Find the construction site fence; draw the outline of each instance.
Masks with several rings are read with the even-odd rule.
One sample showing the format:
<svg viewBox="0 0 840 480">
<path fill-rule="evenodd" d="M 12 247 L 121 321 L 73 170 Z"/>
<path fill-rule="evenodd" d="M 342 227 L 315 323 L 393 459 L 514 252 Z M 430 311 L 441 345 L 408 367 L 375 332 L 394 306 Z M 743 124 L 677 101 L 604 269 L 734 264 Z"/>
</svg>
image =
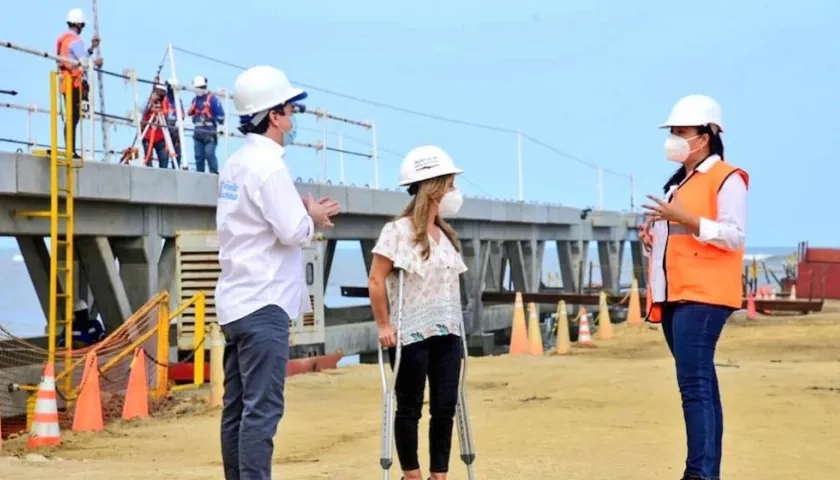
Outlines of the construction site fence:
<svg viewBox="0 0 840 480">
<path fill-rule="evenodd" d="M 187 127 L 179 93 L 190 92 L 196 94 L 210 93 L 222 99 L 225 113 L 231 112 L 231 101 L 235 98 L 227 89 L 203 90 L 180 84 L 176 75 L 173 49 L 170 44 L 167 50 L 170 63 L 170 78 L 165 82 L 157 76 L 153 79 L 140 78 L 134 68 L 127 68 L 119 72 L 97 68 L 90 59 L 79 61 L 6 41 L 0 40 L 0 45 L 8 49 L 58 62 L 64 62 L 84 69 L 89 86 L 89 96 L 83 118 L 88 127 L 82 127 L 80 141 L 83 158 L 93 159 L 96 153 L 102 155 L 107 163 L 115 155 L 119 158 L 123 153 L 123 149 L 115 148 L 110 144 L 106 129 L 102 128 L 103 136 L 101 148 L 97 147 L 96 122 L 115 127 L 119 126 L 130 127 L 136 130 L 135 140 L 141 136 L 145 124 L 141 119 L 149 106 L 150 95 L 145 101 L 141 100 L 140 85 L 159 86 L 169 85 L 173 92 L 177 120 L 175 125 L 165 125 L 169 128 L 177 128 L 180 143 L 183 149 L 185 132 L 194 132 L 194 128 Z M 323 177 L 319 181 L 326 182 L 327 154 L 333 152 L 368 158 L 373 161 L 374 177 L 374 188 L 379 188 L 379 170 L 375 122 L 368 120 L 357 120 L 329 113 L 325 108 L 306 109 L 303 113 L 314 116 L 321 124 L 322 138 L 316 142 L 293 142 L 293 146 L 308 148 L 321 152 L 323 156 Z M 132 88 L 133 108 L 124 116 L 109 114 L 103 111 L 97 112 L 95 98 L 100 75 L 119 79 Z M 372 150 L 368 152 L 358 152 L 329 146 L 328 140 L 330 133 L 327 120 L 337 121 L 366 129 L 370 132 Z M 27 112 L 26 141 L 2 137 L 1 141 L 20 145 L 30 151 L 34 147 L 48 147 L 36 142 L 32 121 L 32 114 L 50 112 L 32 104 L 0 103 L 0 107 L 15 109 Z M 230 130 L 229 121 L 225 121 L 218 135 L 224 139 L 224 158 L 230 154 L 230 138 L 243 137 L 240 133 Z"/>
<path fill-rule="evenodd" d="M 204 384 L 205 342 L 205 294 L 201 291 L 172 312 L 169 307 L 170 295 L 163 291 L 151 299 L 103 340 L 89 347 L 72 350 L 70 356 L 65 355 L 65 348 L 56 353 L 55 365 L 57 398 L 61 428 L 66 429 L 72 424 L 74 403 L 80 392 L 85 364 L 88 354 L 93 351 L 97 357 L 103 415 L 106 422 L 120 417 L 134 354 L 139 349 L 146 358 L 146 374 L 148 391 L 150 396 L 150 412 L 163 407 L 174 387 L 169 380 L 170 354 L 170 325 L 186 309 L 193 308 L 195 312 L 196 330 L 194 350 L 195 375 L 193 384 L 178 387 L 182 389 Z M 15 336 L 0 324 L 0 415 L 2 419 L 3 436 L 28 431 L 31 425 L 38 386 L 49 352 L 25 339 Z"/>
</svg>

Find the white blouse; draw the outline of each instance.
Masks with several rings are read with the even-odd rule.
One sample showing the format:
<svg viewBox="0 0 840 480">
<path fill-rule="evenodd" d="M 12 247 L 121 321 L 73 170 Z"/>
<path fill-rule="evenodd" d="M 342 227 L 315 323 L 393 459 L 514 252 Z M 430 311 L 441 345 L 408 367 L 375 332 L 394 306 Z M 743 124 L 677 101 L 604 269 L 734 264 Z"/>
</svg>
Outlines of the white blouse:
<svg viewBox="0 0 840 480">
<path fill-rule="evenodd" d="M 404 269 L 403 301 L 400 343 L 406 345 L 424 340 L 432 336 L 452 334 L 461 335 L 462 316 L 459 275 L 468 270 L 461 256 L 444 234 L 437 243 L 430 235 L 431 256 L 425 261 L 421 255 L 421 247 L 414 243 L 414 229 L 410 218 L 404 217 L 385 224 L 372 252 L 390 259 L 396 268 Z M 398 274 L 394 272 L 386 279 L 391 323 L 396 328 L 398 305 Z"/>
</svg>

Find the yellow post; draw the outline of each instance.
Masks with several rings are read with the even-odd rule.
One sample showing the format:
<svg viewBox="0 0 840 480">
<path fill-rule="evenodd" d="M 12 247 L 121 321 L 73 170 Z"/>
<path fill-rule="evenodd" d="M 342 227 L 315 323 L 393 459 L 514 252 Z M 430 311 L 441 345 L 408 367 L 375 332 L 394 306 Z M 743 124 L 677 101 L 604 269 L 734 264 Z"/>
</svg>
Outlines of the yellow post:
<svg viewBox="0 0 840 480">
<path fill-rule="evenodd" d="M 57 344 L 57 326 L 58 314 L 57 310 L 58 290 L 58 259 L 57 255 L 58 249 L 58 197 L 51 192 L 50 207 L 50 253 L 49 306 L 48 331 L 48 362 L 54 364 Z M 58 179 L 58 98 L 57 88 L 58 84 L 58 75 L 57 71 L 50 71 L 50 134 L 51 138 L 50 161 L 50 174 L 51 190 L 53 185 L 57 185 Z"/>
<path fill-rule="evenodd" d="M 65 347 L 64 364 L 64 371 L 68 373 L 65 378 L 64 391 L 69 393 L 72 389 L 73 376 L 71 371 L 73 362 L 72 356 L 73 350 L 73 315 L 75 307 L 74 262 L 73 239 L 74 235 L 74 207 L 73 203 L 74 191 L 73 166 L 73 154 L 74 120 L 72 108 L 66 108 L 66 125 L 68 145 L 65 146 L 65 157 L 64 164 L 65 176 L 64 194 L 65 206 L 64 213 L 64 264 L 64 297 L 65 301 L 64 308 Z M 64 89 L 68 107 L 74 103 L 73 96 L 77 93 L 74 92 L 71 78 L 67 75 L 64 79 Z M 57 181 L 53 187 L 55 195 L 60 197 L 61 184 Z M 58 255 L 57 251 L 51 255 Z"/>
<path fill-rule="evenodd" d="M 169 333 L 170 321 L 169 294 L 164 294 L 158 306 L 157 345 L 157 349 L 156 384 L 154 394 L 155 398 L 160 399 L 166 395 L 168 387 L 168 372 L 169 350 Z"/>
<path fill-rule="evenodd" d="M 210 405 L 215 407 L 223 405 L 224 383 L 224 376 L 223 359 L 225 342 L 220 327 L 217 322 L 210 325 L 210 335 L 209 333 L 210 347 Z"/>
<path fill-rule="evenodd" d="M 194 342 L 194 385 L 202 385 L 205 381 L 205 346 L 204 342 L 206 333 L 205 314 L 205 296 L 204 292 L 199 292 L 196 297 L 195 305 Z"/>
</svg>

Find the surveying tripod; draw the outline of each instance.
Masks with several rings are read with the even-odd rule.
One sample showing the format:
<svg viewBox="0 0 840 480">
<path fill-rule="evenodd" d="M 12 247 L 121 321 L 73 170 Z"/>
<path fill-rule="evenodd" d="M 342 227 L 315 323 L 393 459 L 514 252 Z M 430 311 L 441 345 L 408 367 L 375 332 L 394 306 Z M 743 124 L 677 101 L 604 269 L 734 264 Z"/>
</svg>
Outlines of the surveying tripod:
<svg viewBox="0 0 840 480">
<path fill-rule="evenodd" d="M 147 122 L 142 131 L 135 141 L 135 144 L 124 151 L 121 159 L 121 163 L 128 163 L 133 160 L 139 158 L 139 153 L 136 147 L 136 142 L 144 139 L 151 128 L 160 128 L 163 134 L 165 146 L 170 158 L 173 169 L 180 168 L 184 170 L 188 169 L 187 163 L 182 163 L 175 149 L 166 118 L 163 112 L 158 111 L 153 113 Z M 149 166 L 152 160 L 151 155 L 155 146 L 150 140 L 144 154 L 144 165 Z"/>
</svg>

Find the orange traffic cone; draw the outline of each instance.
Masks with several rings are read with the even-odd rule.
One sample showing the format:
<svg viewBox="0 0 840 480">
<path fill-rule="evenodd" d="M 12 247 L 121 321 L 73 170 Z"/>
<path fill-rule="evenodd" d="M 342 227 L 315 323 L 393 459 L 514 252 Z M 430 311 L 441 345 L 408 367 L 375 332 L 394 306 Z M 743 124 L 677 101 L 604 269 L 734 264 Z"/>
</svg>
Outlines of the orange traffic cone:
<svg viewBox="0 0 840 480">
<path fill-rule="evenodd" d="M 134 353 L 134 357 L 131 364 L 130 373 L 122 416 L 122 420 L 128 420 L 136 418 L 145 418 L 149 416 L 149 410 L 148 401 L 149 397 L 145 354 L 141 348 L 137 348 Z"/>
<path fill-rule="evenodd" d="M 581 308 L 580 313 L 580 317 L 578 337 L 577 343 L 580 345 L 587 346 L 593 345 L 593 342 L 589 326 L 589 314 L 587 313 L 585 308 Z"/>
<path fill-rule="evenodd" d="M 753 320 L 757 318 L 757 315 L 755 301 L 755 296 L 751 291 L 748 295 L 747 308 L 747 319 Z"/>
<path fill-rule="evenodd" d="M 530 302 L 529 307 L 528 340 L 529 344 L 529 354 L 534 355 L 538 355 L 540 356 L 544 354 L 542 335 L 541 335 L 536 305 Z"/>
<path fill-rule="evenodd" d="M 634 276 L 631 282 L 631 288 L 628 309 L 626 321 L 628 325 L 639 325 L 643 324 L 638 283 L 637 279 Z"/>
<path fill-rule="evenodd" d="M 93 350 L 87 354 L 81 382 L 82 384 L 80 392 L 76 402 L 72 430 L 77 432 L 94 431 L 100 431 L 104 430 L 104 424 L 102 406 L 102 400 L 100 388 L 100 378 L 97 355 Z"/>
<path fill-rule="evenodd" d="M 529 351 L 528 333 L 527 335 L 524 307 L 521 292 L 516 292 L 510 344 L 509 355 L 527 355 Z"/>
<path fill-rule="evenodd" d="M 570 343 L 569 324 L 565 301 L 561 300 L 558 302 L 556 318 L 557 319 L 556 352 L 558 354 L 567 354 L 570 350 Z"/>
<path fill-rule="evenodd" d="M 608 308 L 606 293 L 602 290 L 600 294 L 598 324 L 599 328 L 598 333 L 600 339 L 612 339 L 614 336 L 614 332 L 609 312 L 609 306 Z"/>
<path fill-rule="evenodd" d="M 36 399 L 29 438 L 27 444 L 27 448 L 35 448 L 47 446 L 56 446 L 61 444 L 61 440 L 57 408 L 55 375 L 53 363 L 47 362 L 40 385 L 36 394 Z"/>
</svg>

